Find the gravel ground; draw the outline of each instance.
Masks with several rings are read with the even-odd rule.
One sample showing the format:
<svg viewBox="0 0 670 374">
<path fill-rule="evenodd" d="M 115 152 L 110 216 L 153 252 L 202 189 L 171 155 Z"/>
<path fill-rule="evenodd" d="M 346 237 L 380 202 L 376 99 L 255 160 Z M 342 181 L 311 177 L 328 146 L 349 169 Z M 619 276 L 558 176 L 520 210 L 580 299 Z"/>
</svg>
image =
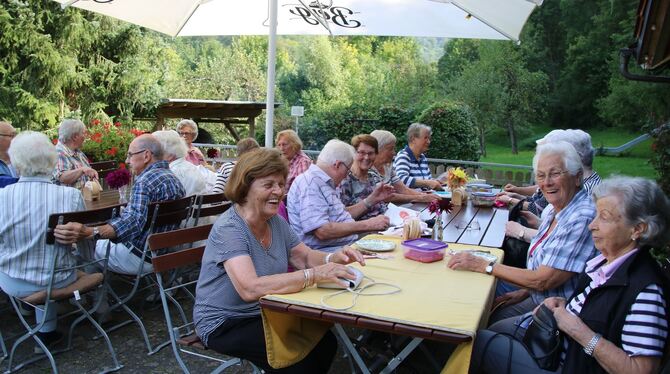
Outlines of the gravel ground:
<svg viewBox="0 0 670 374">
<path fill-rule="evenodd" d="M 123 367 L 118 373 L 178 373 L 182 372 L 169 346 L 149 357 L 138 327 L 133 323 L 109 334 L 112 344 Z M 56 355 L 55 360 L 60 373 L 95 373 L 112 366 L 112 360 L 103 340 L 92 340 L 94 329 L 89 323 L 84 322 L 77 329 L 73 337 L 73 349 Z M 140 314 L 149 334 L 150 343 L 155 344 L 167 340 L 167 332 L 162 309 L 159 304 L 147 308 Z M 19 320 L 8 301 L 4 297 L 0 302 L 0 328 L 9 350 L 17 334 L 23 333 Z M 426 357 L 423 352 L 416 352 L 395 372 L 400 373 L 429 373 L 438 371 L 428 365 Z M 208 373 L 218 364 L 200 358 L 183 355 L 184 360 L 192 373 Z M 329 373 L 351 373 L 351 367 L 340 347 Z M 388 341 L 386 335 L 373 335 L 371 349 L 386 356 L 390 356 Z M 25 368 L 20 372 L 29 373 L 48 373 L 52 371 L 46 358 Z M 33 355 L 33 340 L 22 343 L 18 351 L 19 358 Z M 428 353 L 434 357 L 442 357 L 441 364 L 448 356 L 444 346 L 428 346 L 428 350 L 441 353 Z M 228 368 L 225 373 L 253 373 L 249 364 Z M 71 319 L 59 320 L 58 329 L 64 332 L 68 330 Z M 113 321 L 121 321 L 125 319 L 125 313 L 112 313 Z M 363 331 L 351 329 L 346 329 L 350 336 L 359 336 Z M 7 359 L 1 362 L 2 371 L 7 370 Z M 63 309 L 72 309 L 68 303 L 61 303 Z M 65 340 L 58 344 L 57 348 L 65 347 Z M 369 364 L 373 363 L 375 357 L 370 357 Z M 32 316 L 29 321 L 34 321 Z"/>
</svg>

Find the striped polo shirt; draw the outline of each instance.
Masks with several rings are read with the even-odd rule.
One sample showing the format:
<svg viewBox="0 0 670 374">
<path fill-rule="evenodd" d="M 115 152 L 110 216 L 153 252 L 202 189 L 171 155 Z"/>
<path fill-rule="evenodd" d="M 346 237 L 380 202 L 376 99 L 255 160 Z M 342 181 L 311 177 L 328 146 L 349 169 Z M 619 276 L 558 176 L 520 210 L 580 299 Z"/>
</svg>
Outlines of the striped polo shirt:
<svg viewBox="0 0 670 374">
<path fill-rule="evenodd" d="M 427 159 L 425 155 L 421 154 L 417 160 L 408 144 L 404 149 L 400 150 L 395 157 L 393 163 L 393 167 L 397 176 L 402 180 L 404 184 L 411 188 L 415 188 L 415 181 L 418 179 L 432 179 L 432 175 L 429 168 Z"/>
</svg>

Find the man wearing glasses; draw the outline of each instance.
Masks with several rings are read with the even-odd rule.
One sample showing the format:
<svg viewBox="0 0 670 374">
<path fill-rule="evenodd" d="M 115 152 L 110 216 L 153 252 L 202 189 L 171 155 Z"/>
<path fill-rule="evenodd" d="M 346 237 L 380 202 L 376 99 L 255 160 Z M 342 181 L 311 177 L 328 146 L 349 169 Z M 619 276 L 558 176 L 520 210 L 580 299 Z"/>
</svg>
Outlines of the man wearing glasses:
<svg viewBox="0 0 670 374">
<path fill-rule="evenodd" d="M 8 123 L 0 120 L 0 176 L 18 177 L 17 172 L 11 164 L 8 152 L 9 147 L 12 140 L 16 135 L 16 130 Z"/>
<path fill-rule="evenodd" d="M 148 207 L 151 202 L 167 201 L 179 199 L 185 195 L 185 191 L 181 183 L 169 168 L 168 162 L 163 160 L 163 151 L 160 143 L 153 135 L 145 134 L 134 139 L 129 146 L 126 162 L 130 170 L 136 177 L 132 190 L 132 195 L 128 204 L 119 217 L 112 219 L 105 225 L 94 227 L 89 227 L 73 222 L 63 225 L 58 225 L 55 230 L 55 236 L 59 242 L 66 244 L 72 243 L 84 238 L 97 240 L 96 245 L 96 258 L 103 258 L 106 252 L 107 240 L 97 239 L 112 239 L 108 267 L 115 272 L 125 274 L 135 274 L 139 269 L 145 242 L 150 232 L 143 231 L 148 215 Z M 152 271 L 151 263 L 145 261 L 141 272 L 148 272 Z M 177 228 L 165 226 L 158 231 L 167 231 Z"/>
<path fill-rule="evenodd" d="M 388 217 L 381 215 L 361 221 L 355 221 L 342 202 L 337 188 L 348 173 L 354 159 L 354 150 L 352 146 L 339 140 L 330 140 L 321 151 L 316 162 L 295 179 L 288 194 L 287 207 L 291 227 L 298 235 L 301 241 L 311 248 L 327 252 L 334 252 L 358 239 L 358 234 L 374 231 L 385 230 L 389 224 Z"/>
</svg>

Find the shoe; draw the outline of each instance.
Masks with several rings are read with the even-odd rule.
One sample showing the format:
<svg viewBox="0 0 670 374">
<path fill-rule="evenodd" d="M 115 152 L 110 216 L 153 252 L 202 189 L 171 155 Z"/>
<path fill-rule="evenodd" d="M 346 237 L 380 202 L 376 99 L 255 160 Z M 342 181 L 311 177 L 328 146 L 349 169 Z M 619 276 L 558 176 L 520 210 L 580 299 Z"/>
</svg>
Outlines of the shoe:
<svg viewBox="0 0 670 374">
<path fill-rule="evenodd" d="M 36 334 L 43 343 L 49 348 L 54 346 L 64 339 L 64 334 L 56 330 L 49 332 L 38 332 Z M 34 350 L 34 354 L 40 354 L 44 353 L 41 347 L 36 344 Z"/>
</svg>

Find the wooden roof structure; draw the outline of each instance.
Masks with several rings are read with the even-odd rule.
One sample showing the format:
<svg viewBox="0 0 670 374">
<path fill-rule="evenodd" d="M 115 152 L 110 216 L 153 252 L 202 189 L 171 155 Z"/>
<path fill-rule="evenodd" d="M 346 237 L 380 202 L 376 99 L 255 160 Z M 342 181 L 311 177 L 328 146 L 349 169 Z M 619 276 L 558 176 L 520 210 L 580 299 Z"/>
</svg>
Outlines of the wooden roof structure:
<svg viewBox="0 0 670 374">
<path fill-rule="evenodd" d="M 249 126 L 249 137 L 255 137 L 255 118 L 259 116 L 266 107 L 266 103 L 262 102 L 236 101 L 200 100 L 186 99 L 162 99 L 157 109 L 156 115 L 157 119 L 156 128 L 163 128 L 166 118 L 188 118 L 192 119 L 197 123 L 223 123 L 226 128 L 237 142 L 241 139 L 236 127 L 245 126 Z M 280 104 L 274 104 L 276 109 Z"/>
</svg>

